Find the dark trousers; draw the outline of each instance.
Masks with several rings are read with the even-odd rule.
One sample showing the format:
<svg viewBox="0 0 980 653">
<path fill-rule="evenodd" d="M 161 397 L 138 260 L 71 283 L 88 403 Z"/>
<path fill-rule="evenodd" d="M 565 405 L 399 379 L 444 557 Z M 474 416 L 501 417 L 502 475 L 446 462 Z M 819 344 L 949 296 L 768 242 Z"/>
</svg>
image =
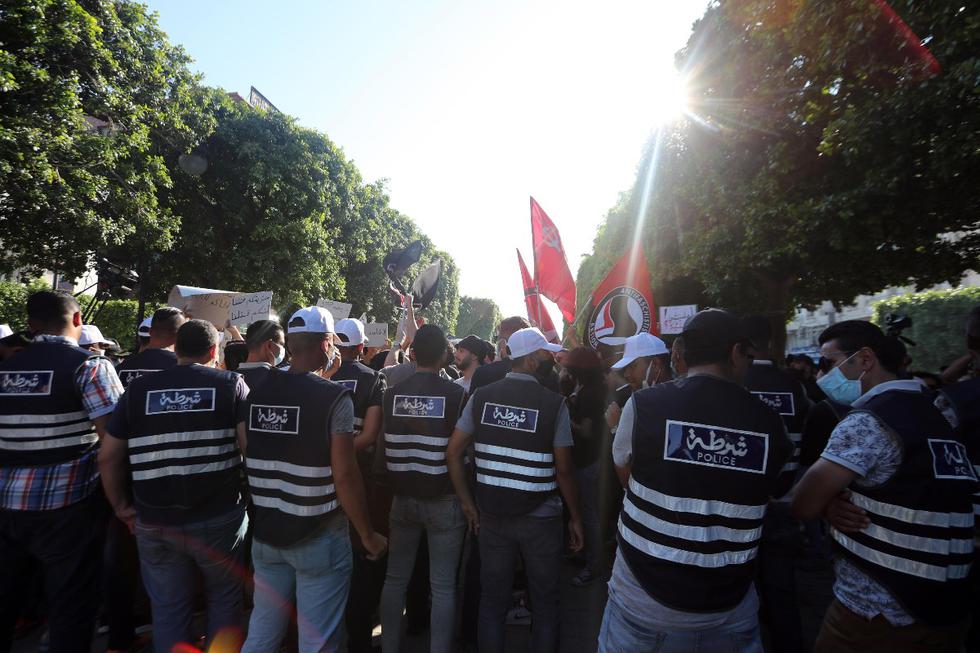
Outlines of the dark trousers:
<svg viewBox="0 0 980 653">
<path fill-rule="evenodd" d="M 759 554 L 758 586 L 761 600 L 760 621 L 768 630 L 771 651 L 781 653 L 799 653 L 803 652 L 802 629 L 795 575 L 796 561 L 801 552 L 800 524 L 792 515 L 788 503 L 774 502 L 769 505 L 765 516 Z"/>
<path fill-rule="evenodd" d="M 99 603 L 104 541 L 108 507 L 100 492 L 87 499 L 65 508 L 47 511 L 18 511 L 0 510 L 0 651 L 8 651 L 11 646 L 13 629 L 22 603 L 24 589 L 30 582 L 29 574 L 34 560 L 40 565 L 48 611 L 49 653 L 77 652 L 89 653 Z"/>
<path fill-rule="evenodd" d="M 368 560 L 363 552 L 355 551 L 353 557 L 353 567 L 345 621 L 348 637 L 348 652 L 353 653 L 369 653 L 372 649 L 372 634 L 375 623 L 374 616 L 378 607 L 386 573 L 387 557 L 374 561 Z"/>
<path fill-rule="evenodd" d="M 139 560 L 135 536 L 129 531 L 128 527 L 112 515 L 109 520 L 104 559 L 104 614 L 103 619 L 108 628 L 107 650 L 125 650 L 131 647 L 135 639 L 137 604 L 142 593 L 140 583 Z M 146 604 L 145 600 L 138 603 Z"/>
<path fill-rule="evenodd" d="M 505 645 L 505 619 L 512 602 L 512 586 L 518 554 L 524 558 L 532 615 L 531 648 L 536 653 L 549 653 L 557 650 L 559 631 L 559 580 L 562 558 L 563 534 L 561 517 L 545 518 L 526 517 L 497 517 L 483 512 L 481 516 L 479 539 L 481 570 L 481 593 L 479 613 L 479 653 L 503 653 Z"/>
</svg>

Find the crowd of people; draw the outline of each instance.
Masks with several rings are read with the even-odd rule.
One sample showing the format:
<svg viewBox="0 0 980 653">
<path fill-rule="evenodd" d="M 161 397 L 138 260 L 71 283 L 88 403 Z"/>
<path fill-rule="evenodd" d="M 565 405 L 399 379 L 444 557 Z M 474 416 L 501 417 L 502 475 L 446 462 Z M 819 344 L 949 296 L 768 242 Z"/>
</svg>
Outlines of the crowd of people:
<svg viewBox="0 0 980 653">
<path fill-rule="evenodd" d="M 78 301 L 62 291 L 38 291 L 26 301 L 29 330 L 0 340 L 0 650 L 10 650 L 16 632 L 43 620 L 49 652 L 88 651 L 98 622 L 107 629 L 109 651 L 135 651 L 149 643 L 160 653 L 203 647 L 224 651 L 370 651 L 378 624 L 384 653 L 400 651 L 406 633 L 429 627 L 429 651 L 505 651 L 508 619 L 521 610 L 530 616 L 530 649 L 559 651 L 561 602 L 578 588 L 605 582 L 609 590 L 595 647 L 601 652 L 668 651 L 798 652 L 806 650 L 795 578 L 802 543 L 834 564 L 833 596 L 813 647 L 820 652 L 977 651 L 978 575 L 974 568 L 980 451 L 980 306 L 969 313 L 963 356 L 940 374 L 914 373 L 903 341 L 865 320 L 834 323 L 819 336 L 820 359 L 775 355 L 770 319 L 708 308 L 692 316 L 672 343 L 642 332 L 612 351 L 561 347 L 519 316 L 501 320 L 493 343 L 473 335 L 451 340 L 440 327 L 415 318 L 409 296 L 403 328 L 388 348 L 370 349 L 360 320 L 334 318 L 322 307 L 301 308 L 283 321 L 259 320 L 239 334 L 164 306 L 140 325 L 136 352 L 119 358 L 99 331 L 83 324 Z M 574 556 L 582 566 L 569 582 L 562 582 L 562 564 Z"/>
</svg>

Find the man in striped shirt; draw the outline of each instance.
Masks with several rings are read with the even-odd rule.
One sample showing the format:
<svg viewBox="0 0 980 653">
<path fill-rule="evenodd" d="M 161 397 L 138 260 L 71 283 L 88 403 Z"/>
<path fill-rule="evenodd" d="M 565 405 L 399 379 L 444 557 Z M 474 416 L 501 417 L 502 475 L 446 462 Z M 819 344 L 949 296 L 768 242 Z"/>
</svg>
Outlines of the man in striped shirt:
<svg viewBox="0 0 980 653">
<path fill-rule="evenodd" d="M 22 595 L 33 560 L 43 569 L 51 651 L 88 651 L 97 610 L 105 523 L 108 512 L 99 486 L 98 453 L 108 419 L 123 389 L 109 360 L 78 348 L 82 320 L 78 302 L 65 292 L 41 291 L 30 295 L 27 304 L 29 327 L 36 336 L 31 345 L 0 364 L 0 561 L 0 616 L 0 650 L 8 650 Z"/>
</svg>

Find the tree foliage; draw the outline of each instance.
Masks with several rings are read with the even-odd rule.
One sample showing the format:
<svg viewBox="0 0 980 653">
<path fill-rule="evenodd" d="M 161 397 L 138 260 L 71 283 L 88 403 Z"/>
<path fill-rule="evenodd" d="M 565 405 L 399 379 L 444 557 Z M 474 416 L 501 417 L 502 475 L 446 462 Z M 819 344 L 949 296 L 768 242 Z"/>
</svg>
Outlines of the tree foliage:
<svg viewBox="0 0 980 653">
<path fill-rule="evenodd" d="M 502 317 L 499 307 L 492 299 L 462 296 L 459 301 L 459 318 L 457 323 L 456 336 L 463 337 L 473 334 L 486 340 L 493 340 L 493 335 Z"/>
<path fill-rule="evenodd" d="M 883 326 L 885 316 L 891 313 L 905 314 L 912 318 L 912 326 L 901 334 L 917 344 L 908 348 L 912 360 L 912 370 L 938 371 L 942 366 L 949 364 L 965 353 L 965 331 L 967 316 L 973 308 L 980 305 L 980 287 L 961 287 L 948 290 L 935 290 L 898 296 L 877 302 L 873 307 L 873 321 Z"/>
<path fill-rule="evenodd" d="M 832 2 L 727 0 L 711 3 L 676 62 L 689 79 L 692 98 L 690 117 L 662 130 L 648 143 L 633 187 L 610 212 L 579 275 L 580 293 L 587 294 L 638 232 L 649 258 L 657 303 L 720 303 L 742 310 L 767 312 L 781 325 L 794 305 L 813 305 L 828 299 L 840 304 L 891 285 L 929 286 L 944 281 L 955 282 L 980 259 L 980 160 L 976 155 L 980 137 L 980 6 L 895 0 L 892 6 L 928 45 L 944 70 L 929 77 L 892 25 L 882 18 L 877 4 L 863 0 Z"/>
</svg>

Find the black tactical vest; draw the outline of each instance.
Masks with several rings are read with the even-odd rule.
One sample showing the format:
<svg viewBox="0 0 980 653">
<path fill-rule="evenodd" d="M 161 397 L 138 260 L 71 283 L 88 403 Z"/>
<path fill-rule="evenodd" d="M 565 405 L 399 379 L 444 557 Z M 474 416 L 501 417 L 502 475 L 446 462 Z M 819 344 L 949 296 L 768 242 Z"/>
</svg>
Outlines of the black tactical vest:
<svg viewBox="0 0 980 653">
<path fill-rule="evenodd" d="M 787 433 L 794 446 L 792 455 L 783 468 L 782 486 L 787 491 L 795 481 L 800 468 L 800 457 L 803 429 L 806 415 L 810 402 L 801 383 L 769 361 L 756 361 L 747 372 L 744 384 L 753 395 L 780 415 L 786 428 Z"/>
<path fill-rule="evenodd" d="M 707 375 L 697 375 L 634 392 L 635 415 L 633 432 L 631 472 L 619 524 L 620 552 L 642 587 L 659 602 L 686 612 L 718 612 L 732 609 L 744 598 L 754 578 L 756 557 L 769 495 L 793 447 L 777 414 L 740 385 Z"/>
<path fill-rule="evenodd" d="M 85 349 L 55 342 L 35 342 L 0 364 L 0 467 L 34 467 L 71 462 L 97 449 L 98 437 L 82 402 L 75 378 L 80 367 L 93 355 Z"/>
<path fill-rule="evenodd" d="M 113 435 L 127 440 L 128 454 L 135 506 L 142 521 L 155 524 L 177 525 L 203 521 L 230 512 L 240 501 L 242 458 L 235 435 L 237 374 L 195 364 L 179 366 L 133 379 L 118 409 L 125 410 L 130 433 Z"/>
<path fill-rule="evenodd" d="M 902 442 L 903 460 L 895 474 L 877 488 L 851 484 L 851 501 L 866 511 L 872 525 L 860 531 L 844 534 L 832 528 L 832 534 L 840 552 L 887 588 L 910 614 L 928 624 L 941 625 L 959 622 L 971 611 L 971 602 L 967 578 L 974 556 L 972 495 L 977 489 L 977 477 L 964 445 L 954 433 L 950 424 L 933 404 L 931 396 L 923 392 L 889 390 L 873 397 L 853 412 L 869 412 Z"/>
<path fill-rule="evenodd" d="M 980 376 L 976 378 L 960 382 L 944 387 L 940 392 L 950 404 L 955 414 L 957 423 L 956 430 L 960 440 L 966 444 L 968 454 L 974 466 L 975 473 L 980 477 Z M 980 490 L 973 497 L 975 521 L 975 527 L 980 531 Z"/>
<path fill-rule="evenodd" d="M 464 392 L 462 387 L 433 373 L 419 372 L 386 391 L 383 404 L 385 460 L 388 480 L 394 494 L 419 497 L 435 497 L 452 493 L 453 489 L 448 473 L 446 454 L 449 439 L 458 418 Z"/>
<path fill-rule="evenodd" d="M 344 361 L 331 379 L 343 386 L 353 393 L 354 409 L 354 427 L 356 431 L 362 430 L 370 400 L 381 377 L 381 374 L 357 361 Z"/>
<path fill-rule="evenodd" d="M 135 379 L 145 375 L 175 367 L 177 363 L 176 353 L 165 349 L 153 348 L 133 355 L 125 359 L 116 369 L 124 388 L 128 388 L 129 384 Z"/>
<path fill-rule="evenodd" d="M 554 441 L 557 418 L 565 398 L 533 381 L 506 378 L 478 389 L 469 401 L 473 403 L 474 432 L 473 436 L 477 477 L 476 496 L 481 510 L 495 515 L 508 516 L 528 514 L 550 496 L 558 492 L 554 456 Z"/>
<path fill-rule="evenodd" d="M 311 373 L 290 373 L 272 369 L 264 383 L 250 393 L 247 404 L 247 471 L 253 509 L 254 536 L 257 540 L 278 547 L 289 547 L 317 532 L 339 505 L 333 479 L 331 464 L 331 436 L 329 428 L 335 406 L 340 398 L 349 393 L 344 387 Z"/>
</svg>

